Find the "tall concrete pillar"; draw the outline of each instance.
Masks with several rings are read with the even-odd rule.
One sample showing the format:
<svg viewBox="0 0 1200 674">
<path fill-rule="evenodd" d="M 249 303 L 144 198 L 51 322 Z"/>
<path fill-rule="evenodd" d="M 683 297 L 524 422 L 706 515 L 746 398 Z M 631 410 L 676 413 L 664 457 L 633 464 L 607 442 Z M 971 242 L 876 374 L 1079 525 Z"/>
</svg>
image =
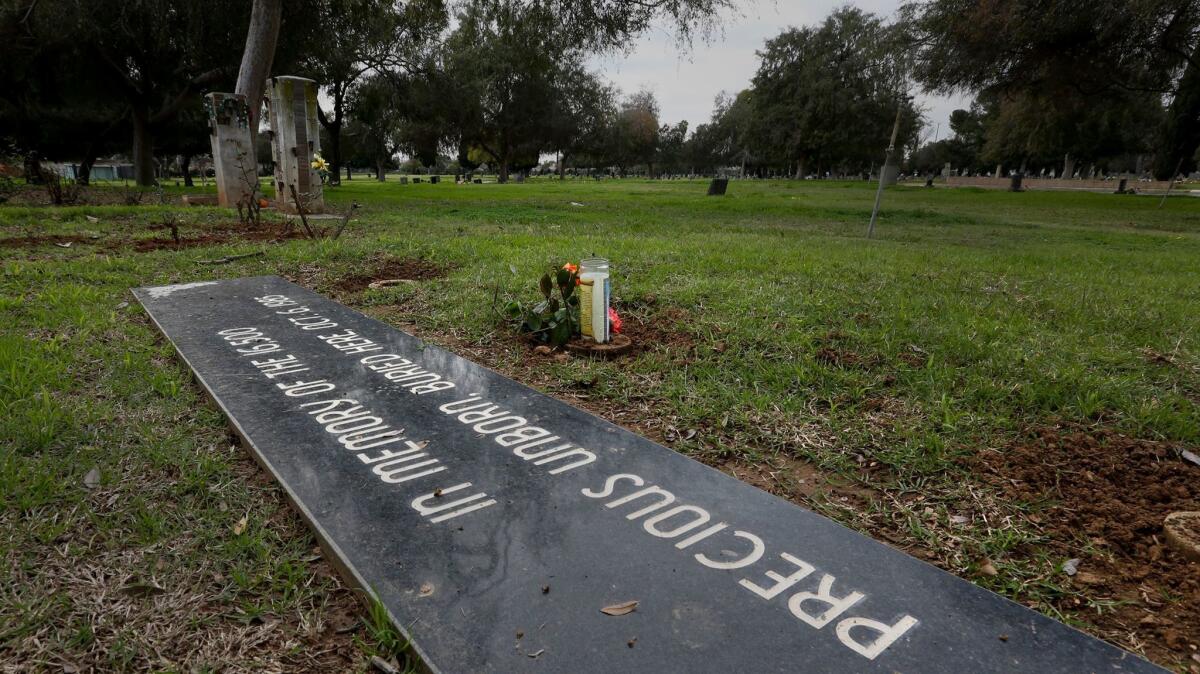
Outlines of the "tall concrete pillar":
<svg viewBox="0 0 1200 674">
<path fill-rule="evenodd" d="M 210 137 L 219 205 L 225 207 L 235 207 L 253 197 L 258 182 L 257 171 L 249 125 L 249 109 L 244 95 L 231 93 L 209 93 L 204 98 L 204 106 L 210 129 Z"/>
<path fill-rule="evenodd" d="M 320 150 L 319 122 L 317 114 L 317 87 L 315 81 L 298 77 L 285 76 L 272 78 L 268 82 L 268 102 L 275 175 L 276 204 L 279 210 L 288 213 L 298 213 L 298 208 L 290 188 L 294 187 L 311 214 L 324 211 L 322 184 L 318 171 L 312 167 L 313 158 Z"/>
</svg>

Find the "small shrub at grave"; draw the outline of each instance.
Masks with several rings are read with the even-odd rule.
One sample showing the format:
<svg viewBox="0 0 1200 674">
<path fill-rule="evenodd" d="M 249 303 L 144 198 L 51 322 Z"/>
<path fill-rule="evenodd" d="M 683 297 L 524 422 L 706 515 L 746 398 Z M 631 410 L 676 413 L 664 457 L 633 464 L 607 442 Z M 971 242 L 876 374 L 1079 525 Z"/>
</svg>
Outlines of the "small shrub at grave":
<svg viewBox="0 0 1200 674">
<path fill-rule="evenodd" d="M 556 347 L 563 345 L 580 331 L 579 298 L 575 291 L 578 281 L 576 266 L 568 263 L 561 268 L 543 275 L 539 282 L 539 289 L 544 299 L 530 307 L 517 300 L 510 301 L 505 308 L 508 319 L 514 322 L 521 333 L 540 343 Z M 559 296 L 554 296 L 556 288 Z"/>
</svg>

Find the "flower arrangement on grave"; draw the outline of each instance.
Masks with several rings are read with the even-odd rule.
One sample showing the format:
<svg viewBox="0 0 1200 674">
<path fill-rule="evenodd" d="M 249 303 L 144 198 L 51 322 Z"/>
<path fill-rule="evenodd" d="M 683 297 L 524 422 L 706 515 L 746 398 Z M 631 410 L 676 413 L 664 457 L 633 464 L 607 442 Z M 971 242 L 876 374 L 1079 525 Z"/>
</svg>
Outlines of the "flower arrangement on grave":
<svg viewBox="0 0 1200 674">
<path fill-rule="evenodd" d="M 535 304 L 527 305 L 517 300 L 510 301 L 506 307 L 506 314 L 516 324 L 519 331 L 540 343 L 552 346 L 562 346 L 579 332 L 579 301 L 575 291 L 578 284 L 577 267 L 567 262 L 563 267 L 544 274 L 537 284 L 543 298 Z"/>
<path fill-rule="evenodd" d="M 326 160 L 318 153 L 314 153 L 311 167 L 317 171 L 320 177 L 322 184 L 326 183 L 329 176 L 329 166 Z"/>
<path fill-rule="evenodd" d="M 543 299 L 534 304 L 528 305 L 518 300 L 510 301 L 505 308 L 506 315 L 516 326 L 519 332 L 539 343 L 555 347 L 563 346 L 572 339 L 581 335 L 580 299 L 577 289 L 581 284 L 578 265 L 569 262 L 546 273 L 540 278 L 538 286 Z M 612 332 L 620 332 L 621 319 L 615 310 L 609 307 L 608 314 Z"/>
</svg>

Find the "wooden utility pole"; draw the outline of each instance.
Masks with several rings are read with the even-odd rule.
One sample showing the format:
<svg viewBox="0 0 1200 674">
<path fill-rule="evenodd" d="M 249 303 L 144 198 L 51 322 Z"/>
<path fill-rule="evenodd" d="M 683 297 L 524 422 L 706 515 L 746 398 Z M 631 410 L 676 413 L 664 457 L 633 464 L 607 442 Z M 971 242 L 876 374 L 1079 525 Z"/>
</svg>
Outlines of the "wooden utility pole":
<svg viewBox="0 0 1200 674">
<path fill-rule="evenodd" d="M 903 99 L 898 105 L 894 124 L 890 140 L 885 155 L 885 161 L 880 170 L 879 182 L 867 234 L 868 238 L 872 238 L 881 202 L 888 167 L 892 165 L 903 105 Z"/>
</svg>

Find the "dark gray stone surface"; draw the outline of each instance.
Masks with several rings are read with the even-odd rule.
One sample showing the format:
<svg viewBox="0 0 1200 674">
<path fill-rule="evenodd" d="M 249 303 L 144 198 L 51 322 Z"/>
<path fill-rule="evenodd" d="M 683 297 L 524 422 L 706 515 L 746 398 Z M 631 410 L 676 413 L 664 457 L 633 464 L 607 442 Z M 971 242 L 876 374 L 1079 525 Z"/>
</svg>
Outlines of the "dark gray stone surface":
<svg viewBox="0 0 1200 674">
<path fill-rule="evenodd" d="M 660 672 L 673 671 L 828 672 L 1160 672 L 1150 663 L 588 414 L 274 276 L 136 289 L 137 297 L 265 465 L 281 483 L 352 580 L 375 592 L 432 670 L 450 672 Z M 465 409 L 479 402 L 499 417 L 477 422 Z M 871 648 L 888 625 L 899 637 L 876 653 Z M 635 611 L 614 617 L 600 609 L 637 600 Z M 533 447 L 538 430 L 557 438 Z M 654 486 L 659 489 L 622 503 L 622 498 Z M 843 599 L 846 606 L 832 607 L 820 594 Z M 322 382 L 306 390 L 296 382 Z"/>
</svg>

